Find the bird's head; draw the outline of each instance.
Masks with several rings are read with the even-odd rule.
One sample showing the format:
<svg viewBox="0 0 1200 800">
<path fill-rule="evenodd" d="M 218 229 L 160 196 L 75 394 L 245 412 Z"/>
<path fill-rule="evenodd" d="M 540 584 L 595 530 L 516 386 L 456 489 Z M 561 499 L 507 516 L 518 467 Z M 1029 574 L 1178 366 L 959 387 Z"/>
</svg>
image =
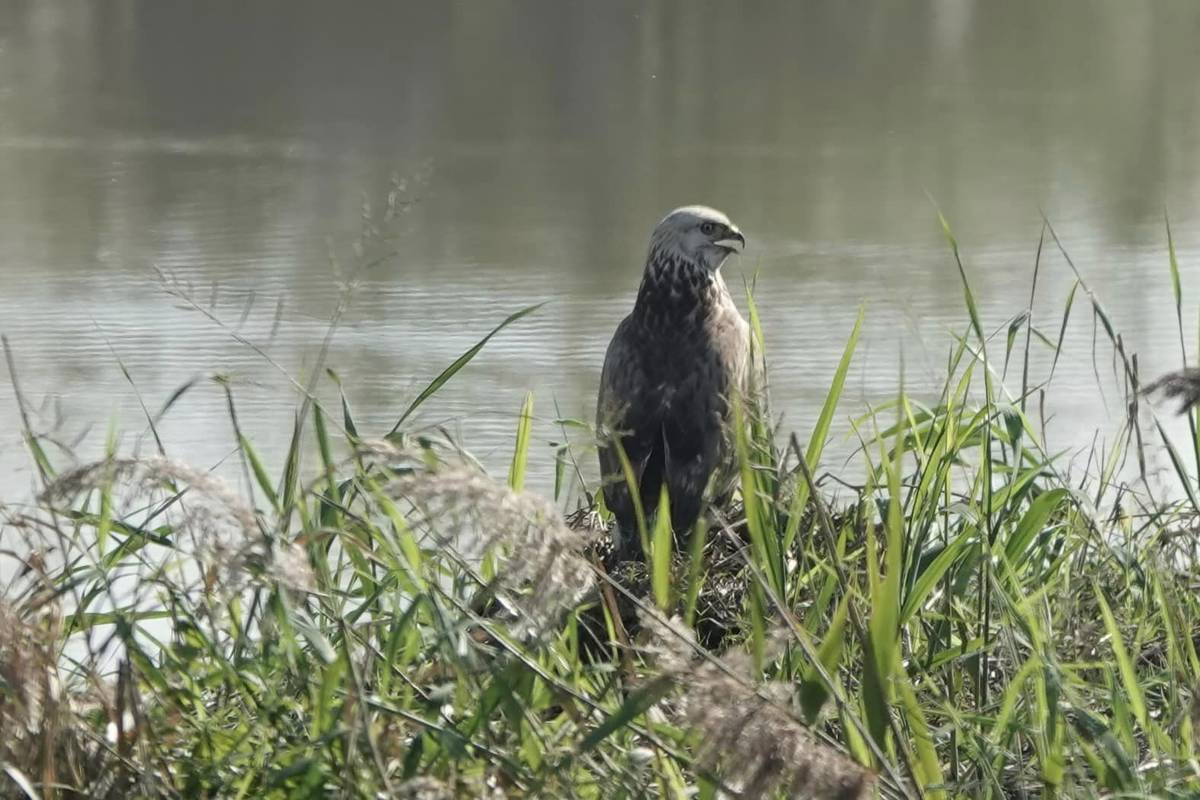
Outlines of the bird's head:
<svg viewBox="0 0 1200 800">
<path fill-rule="evenodd" d="M 745 244 L 744 236 L 724 213 L 709 207 L 695 205 L 678 208 L 668 214 L 656 227 L 651 238 L 651 255 L 656 252 L 673 255 L 685 259 L 714 272 L 720 268 L 730 253 L 741 251 Z"/>
</svg>

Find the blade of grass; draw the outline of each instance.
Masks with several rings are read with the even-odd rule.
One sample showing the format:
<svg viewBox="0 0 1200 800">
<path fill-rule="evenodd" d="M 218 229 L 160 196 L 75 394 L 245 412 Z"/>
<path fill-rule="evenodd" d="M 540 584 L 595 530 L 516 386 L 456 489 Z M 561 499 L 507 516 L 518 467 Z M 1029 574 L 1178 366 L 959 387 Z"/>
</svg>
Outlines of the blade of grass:
<svg viewBox="0 0 1200 800">
<path fill-rule="evenodd" d="M 662 481 L 655 522 L 650 557 L 652 588 L 655 601 L 660 610 L 669 614 L 671 608 L 670 585 L 670 572 L 672 560 L 672 550 L 673 540 L 670 509 L 666 481 Z"/>
<path fill-rule="evenodd" d="M 508 477 L 508 485 L 515 491 L 521 491 L 524 486 L 531 435 L 533 414 L 533 393 L 526 393 L 521 410 L 518 423 L 515 444 Z"/>
<path fill-rule="evenodd" d="M 805 452 L 806 461 L 811 465 L 818 465 L 837 405 L 843 390 L 846 377 L 858 341 L 865 315 L 865 306 L 860 306 L 855 322 L 840 359 Z M 795 539 L 809 495 L 807 482 L 800 482 L 789 508 L 788 522 L 783 537 L 783 550 L 789 551 Z"/>
<path fill-rule="evenodd" d="M 687 626 L 694 626 L 697 605 L 703 582 L 705 563 L 704 553 L 708 527 L 704 518 L 699 518 L 694 526 L 689 543 L 689 561 L 684 618 Z"/>
<path fill-rule="evenodd" d="M 1164 224 L 1166 232 L 1168 248 L 1168 257 L 1179 339 L 1181 362 L 1182 367 L 1186 368 L 1188 364 L 1188 355 L 1185 341 L 1182 311 L 1182 284 L 1170 221 L 1168 214 L 1164 210 Z M 1189 429 L 1193 446 L 1194 465 L 1200 475 L 1200 430 L 1197 425 L 1197 418 L 1200 414 L 1200 410 L 1192 407 L 1188 414 Z"/>
<path fill-rule="evenodd" d="M 404 411 L 387 435 L 392 436 L 396 434 L 404 423 L 415 410 L 472 360 L 494 336 L 513 323 L 541 308 L 545 303 L 539 303 L 520 310 L 508 316 L 474 345 L 467 350 L 446 368 L 424 389 Z"/>
</svg>

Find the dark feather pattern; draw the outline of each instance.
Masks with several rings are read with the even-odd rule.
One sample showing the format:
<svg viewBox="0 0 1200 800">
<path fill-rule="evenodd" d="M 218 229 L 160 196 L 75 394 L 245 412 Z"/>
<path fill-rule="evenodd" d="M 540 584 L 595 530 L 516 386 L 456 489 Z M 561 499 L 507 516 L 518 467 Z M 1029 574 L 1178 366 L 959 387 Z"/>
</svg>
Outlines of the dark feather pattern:
<svg viewBox="0 0 1200 800">
<path fill-rule="evenodd" d="M 665 243 L 653 242 L 634 309 L 618 326 L 606 354 L 598 401 L 598 424 L 605 433 L 599 452 L 605 501 L 617 520 L 618 551 L 625 557 L 638 558 L 640 550 L 634 507 L 614 444 L 619 441 L 632 466 L 643 509 L 649 517 L 657 506 L 661 485 L 665 482 L 669 493 L 672 528 L 679 534 L 689 533 L 703 510 L 707 490 L 715 497 L 732 491 L 732 398 L 745 392 L 749 349 L 749 326 L 740 315 L 718 271 L 700 264 Z"/>
</svg>

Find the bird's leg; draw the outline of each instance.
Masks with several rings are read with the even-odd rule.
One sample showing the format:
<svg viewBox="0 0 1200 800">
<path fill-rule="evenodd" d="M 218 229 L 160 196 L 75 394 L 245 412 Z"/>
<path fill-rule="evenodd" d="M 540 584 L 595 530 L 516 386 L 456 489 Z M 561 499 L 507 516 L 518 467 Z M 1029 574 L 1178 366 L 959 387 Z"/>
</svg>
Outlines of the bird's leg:
<svg viewBox="0 0 1200 800">
<path fill-rule="evenodd" d="M 635 522 L 630 522 L 628 527 L 619 522 L 613 527 L 614 551 L 615 563 L 630 561 L 645 561 L 645 556 L 642 551 L 641 543 Z"/>
</svg>

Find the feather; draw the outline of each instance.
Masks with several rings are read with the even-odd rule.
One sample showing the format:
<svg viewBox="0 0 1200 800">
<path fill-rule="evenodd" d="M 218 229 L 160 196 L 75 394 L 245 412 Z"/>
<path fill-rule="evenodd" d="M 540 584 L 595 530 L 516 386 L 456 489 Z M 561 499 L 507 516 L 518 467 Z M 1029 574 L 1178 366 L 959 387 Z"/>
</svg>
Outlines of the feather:
<svg viewBox="0 0 1200 800">
<path fill-rule="evenodd" d="M 597 424 L 603 435 L 599 453 L 605 503 L 615 516 L 618 557 L 641 557 L 633 497 L 624 476 L 617 450 L 618 443 L 630 460 L 641 505 L 648 515 L 655 510 L 663 481 L 668 489 L 672 527 L 678 535 L 690 533 L 709 498 L 730 494 L 735 474 L 731 430 L 733 397 L 747 392 L 750 328 L 738 311 L 718 271 L 734 243 L 745 240 L 724 214 L 701 207 L 688 207 L 669 214 L 655 230 L 634 309 L 619 325 L 606 352 L 597 405 Z"/>
</svg>

